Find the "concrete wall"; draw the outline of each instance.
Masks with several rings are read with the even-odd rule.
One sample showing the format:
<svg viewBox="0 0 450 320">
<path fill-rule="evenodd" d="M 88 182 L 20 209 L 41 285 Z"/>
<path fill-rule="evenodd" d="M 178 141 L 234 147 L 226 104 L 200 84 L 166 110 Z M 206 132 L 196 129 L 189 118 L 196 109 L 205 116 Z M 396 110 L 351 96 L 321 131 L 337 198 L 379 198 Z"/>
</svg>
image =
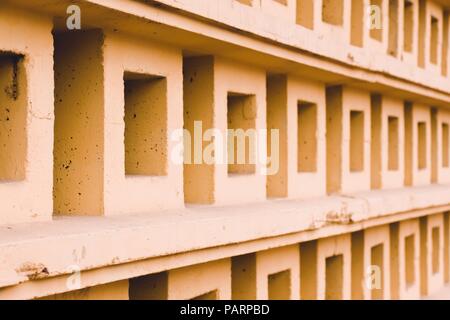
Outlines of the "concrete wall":
<svg viewBox="0 0 450 320">
<path fill-rule="evenodd" d="M 83 1 L 83 30 L 68 30 L 65 24 L 67 1 L 54 1 L 40 8 L 37 0 L 32 8 L 25 0 L 20 6 L 10 1 L 0 4 L 0 264 L 0 298 L 90 299 L 413 299 L 435 293 L 450 279 L 449 266 L 449 138 L 448 13 L 437 1 L 264 0 L 158 1 L 169 6 L 217 21 L 209 26 L 196 16 L 170 12 L 164 7 L 128 1 L 91 5 L 90 0 Z M 382 30 L 368 30 L 367 5 L 377 5 L 381 10 Z M 238 164 L 239 139 L 226 135 L 229 129 L 255 130 L 245 140 L 243 162 Z M 67 286 L 71 265 L 79 268 L 82 281 L 77 289 Z M 266 163 L 276 166 L 275 174 L 267 174 Z M 205 154 L 223 162 L 205 162 Z"/>
</svg>

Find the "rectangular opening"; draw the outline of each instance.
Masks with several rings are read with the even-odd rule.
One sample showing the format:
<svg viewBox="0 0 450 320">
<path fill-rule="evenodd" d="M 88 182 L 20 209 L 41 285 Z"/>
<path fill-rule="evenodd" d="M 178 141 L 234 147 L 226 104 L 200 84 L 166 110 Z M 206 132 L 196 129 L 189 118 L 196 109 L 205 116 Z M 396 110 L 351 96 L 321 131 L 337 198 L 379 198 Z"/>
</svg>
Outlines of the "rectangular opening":
<svg viewBox="0 0 450 320">
<path fill-rule="evenodd" d="M 129 300 L 167 300 L 168 296 L 168 276 L 167 272 L 162 272 L 160 273 L 152 274 L 129 279 Z"/>
<path fill-rule="evenodd" d="M 298 105 L 298 155 L 298 172 L 316 172 L 317 154 L 317 140 L 316 136 L 317 128 L 317 104 L 306 102 L 299 102 Z"/>
<path fill-rule="evenodd" d="M 198 296 L 191 299 L 192 300 L 217 300 L 218 298 L 218 294 L 217 290 L 214 290 L 209 292 Z"/>
<path fill-rule="evenodd" d="M 290 270 L 284 270 L 286 271 L 279 272 L 268 276 L 268 290 L 269 300 L 289 300 L 291 296 L 291 274 Z"/>
<path fill-rule="evenodd" d="M 432 273 L 435 274 L 439 272 L 440 270 L 440 228 L 438 227 L 433 227 L 432 230 Z"/>
<path fill-rule="evenodd" d="M 326 273 L 325 277 L 326 287 L 326 300 L 343 300 L 343 255 L 336 255 L 326 258 Z"/>
<path fill-rule="evenodd" d="M 442 166 L 446 168 L 450 167 L 449 166 L 449 127 L 448 123 L 442 123 L 442 142 L 441 140 L 442 146 Z"/>
<path fill-rule="evenodd" d="M 301 289 L 300 298 L 303 300 L 313 300 L 317 299 L 317 241 L 309 241 L 300 244 L 300 291 Z"/>
<path fill-rule="evenodd" d="M 430 39 L 430 61 L 431 63 L 436 65 L 438 62 L 438 48 L 439 38 L 438 40 L 439 34 L 439 21 L 436 17 L 432 16 L 431 15 L 431 19 L 430 24 L 431 22 L 430 31 L 431 32 Z"/>
<path fill-rule="evenodd" d="M 351 111 L 350 114 L 350 172 L 360 172 L 364 170 L 364 113 L 361 111 Z"/>
<path fill-rule="evenodd" d="M 125 114 L 124 118 L 125 128 L 124 138 L 125 144 L 125 175 L 152 176 L 163 176 L 167 174 L 167 83 L 166 78 L 155 76 L 125 72 L 124 79 Z"/>
<path fill-rule="evenodd" d="M 0 182 L 15 181 L 20 181 L 25 179 L 25 171 L 27 143 L 27 130 L 26 126 L 27 112 L 27 98 L 26 75 L 22 56 L 0 52 L 0 156 Z"/>
<path fill-rule="evenodd" d="M 427 149 L 426 128 L 426 123 L 424 122 L 418 122 L 418 126 L 417 124 L 418 130 L 418 168 L 419 170 L 426 169 L 427 167 Z"/>
<path fill-rule="evenodd" d="M 313 30 L 314 28 L 314 1 L 316 0 L 297 0 L 296 19 L 297 24 L 298 24 L 306 28 Z"/>
<path fill-rule="evenodd" d="M 227 134 L 228 156 L 228 175 L 243 175 L 255 173 L 256 153 L 256 132 L 255 128 L 256 110 L 256 100 L 254 95 L 246 95 L 235 93 L 229 93 L 227 101 L 227 116 L 228 130 Z"/>
<path fill-rule="evenodd" d="M 411 53 L 413 50 L 413 46 L 414 24 L 414 7 L 413 2 L 406 0 L 404 2 L 404 10 L 403 31 L 404 35 L 403 42 L 403 48 L 405 52 Z"/>
<path fill-rule="evenodd" d="M 398 0 L 389 0 L 389 30 L 388 35 L 389 33 L 388 40 L 388 54 L 397 57 L 398 53 L 398 49 L 399 23 L 399 4 Z"/>
<path fill-rule="evenodd" d="M 404 247 L 405 253 L 405 282 L 407 287 L 414 285 L 415 281 L 415 237 L 413 234 L 406 237 L 405 238 L 405 249 Z"/>
<path fill-rule="evenodd" d="M 287 1 L 289 0 L 274 0 L 274 1 L 283 5 L 287 6 Z"/>
<path fill-rule="evenodd" d="M 371 283 L 372 286 L 371 291 L 371 300 L 380 300 L 384 298 L 383 289 L 384 278 L 383 280 L 384 274 L 383 270 L 384 268 L 384 247 L 382 243 L 371 248 L 371 260 L 372 272 L 373 279 Z"/>
<path fill-rule="evenodd" d="M 383 8 L 383 0 L 370 0 L 370 20 L 371 18 L 370 25 L 370 37 L 375 40 L 381 42 L 383 41 L 383 13 L 384 15 Z"/>
<path fill-rule="evenodd" d="M 54 35 L 55 107 L 54 142 L 54 185 L 53 189 L 54 205 L 54 214 L 60 214 L 99 215 L 103 214 L 104 149 L 104 88 L 103 49 L 104 37 L 100 30 L 84 30 L 59 33 Z"/>
<path fill-rule="evenodd" d="M 232 257 L 231 282 L 232 280 L 232 300 L 252 300 L 256 299 L 256 253 Z"/>
<path fill-rule="evenodd" d="M 398 170 L 399 166 L 399 134 L 398 121 L 398 117 L 389 116 L 388 119 L 388 170 L 393 171 Z"/>
<path fill-rule="evenodd" d="M 344 0 L 323 0 L 322 3 L 322 21 L 333 25 L 340 26 L 344 25 L 343 24 Z"/>
<path fill-rule="evenodd" d="M 353 0 L 351 8 L 351 45 L 359 47 L 363 47 L 364 41 L 364 21 L 365 7 L 364 0 Z"/>
</svg>

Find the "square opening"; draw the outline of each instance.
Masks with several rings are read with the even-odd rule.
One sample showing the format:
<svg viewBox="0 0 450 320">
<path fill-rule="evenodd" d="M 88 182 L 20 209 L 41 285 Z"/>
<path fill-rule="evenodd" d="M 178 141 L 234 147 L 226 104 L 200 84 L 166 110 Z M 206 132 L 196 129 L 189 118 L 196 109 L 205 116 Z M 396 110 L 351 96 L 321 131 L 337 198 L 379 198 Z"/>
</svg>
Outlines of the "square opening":
<svg viewBox="0 0 450 320">
<path fill-rule="evenodd" d="M 298 172 L 316 172 L 317 168 L 316 166 L 317 154 L 317 139 L 316 135 L 317 129 L 317 104 L 306 102 L 298 102 L 298 117 L 297 121 L 298 135 L 298 153 L 297 157 L 298 161 Z"/>
<path fill-rule="evenodd" d="M 403 43 L 404 51 L 410 53 L 412 52 L 413 46 L 413 37 L 414 31 L 413 33 L 414 27 L 414 7 L 413 2 L 405 0 L 404 3 L 404 17 L 403 26 L 404 36 Z"/>
<path fill-rule="evenodd" d="M 415 237 L 414 235 L 410 235 L 406 237 L 405 238 L 405 244 L 404 242 L 405 248 L 405 282 L 407 287 L 414 285 L 415 281 Z"/>
<path fill-rule="evenodd" d="M 124 75 L 124 88 L 125 114 L 124 118 L 125 128 L 124 138 L 125 144 L 125 175 L 151 176 L 162 176 L 167 175 L 167 83 L 166 78 L 148 75 L 138 74 L 126 72 Z"/>
<path fill-rule="evenodd" d="M 343 298 L 343 254 L 337 255 L 326 258 L 326 273 L 325 277 L 326 285 L 326 300 L 342 300 Z"/>
<path fill-rule="evenodd" d="M 214 290 L 209 292 L 198 296 L 191 299 L 192 300 L 217 300 L 218 298 L 218 294 L 217 290 Z"/>
<path fill-rule="evenodd" d="M 433 227 L 432 230 L 432 272 L 433 274 L 437 274 L 440 270 L 440 228 L 438 227 Z"/>
<path fill-rule="evenodd" d="M 398 170 L 399 166 L 399 134 L 398 121 L 398 117 L 389 116 L 388 119 L 388 171 L 394 171 Z"/>
<path fill-rule="evenodd" d="M 343 25 L 344 0 L 323 0 L 322 3 L 322 21 L 332 25 L 341 26 Z"/>
<path fill-rule="evenodd" d="M 431 31 L 430 40 L 430 61 L 431 63 L 436 65 L 438 62 L 438 49 L 439 25 L 439 21 L 436 17 L 432 16 L 431 15 L 431 20 L 430 33 Z"/>
<path fill-rule="evenodd" d="M 442 126 L 442 166 L 446 168 L 450 167 L 449 166 L 449 126 L 447 123 L 443 123 Z"/>
<path fill-rule="evenodd" d="M 360 172 L 364 170 L 364 115 L 363 111 L 351 111 L 350 114 L 350 172 Z"/>
<path fill-rule="evenodd" d="M 0 182 L 15 181 L 20 181 L 25 179 L 25 169 L 27 144 L 26 130 L 27 106 L 27 93 L 25 69 L 23 63 L 23 57 L 19 55 L 3 53 L 0 52 L 0 86 L 1 90 L 0 95 Z"/>
<path fill-rule="evenodd" d="M 424 122 L 419 122 L 418 125 L 418 166 L 419 170 L 422 170 L 427 168 L 427 148 L 426 127 L 426 123 Z"/>
<path fill-rule="evenodd" d="M 306 28 L 313 30 L 314 28 L 314 1 L 316 0 L 297 0 L 297 11 L 296 20 L 297 24 L 298 24 Z"/>
<path fill-rule="evenodd" d="M 375 40 L 382 42 L 383 40 L 383 5 L 383 0 L 370 0 L 370 15 L 369 19 L 371 20 L 370 23 L 370 37 Z"/>
<path fill-rule="evenodd" d="M 375 273 L 370 275 L 374 277 L 372 283 L 371 298 L 374 300 L 379 300 L 383 299 L 383 281 L 384 251 L 384 247 L 382 243 L 371 248 L 371 266 L 376 268 L 373 270 L 379 270 L 380 274 Z"/>
<path fill-rule="evenodd" d="M 228 175 L 246 175 L 255 173 L 257 136 L 255 127 L 256 113 L 256 100 L 254 95 L 247 95 L 235 93 L 229 93 L 227 99 L 227 120 L 228 128 L 227 132 L 228 162 Z"/>
<path fill-rule="evenodd" d="M 279 272 L 268 276 L 268 290 L 269 300 L 289 300 L 291 296 L 291 277 L 290 270 L 284 270 L 286 271 Z"/>
</svg>

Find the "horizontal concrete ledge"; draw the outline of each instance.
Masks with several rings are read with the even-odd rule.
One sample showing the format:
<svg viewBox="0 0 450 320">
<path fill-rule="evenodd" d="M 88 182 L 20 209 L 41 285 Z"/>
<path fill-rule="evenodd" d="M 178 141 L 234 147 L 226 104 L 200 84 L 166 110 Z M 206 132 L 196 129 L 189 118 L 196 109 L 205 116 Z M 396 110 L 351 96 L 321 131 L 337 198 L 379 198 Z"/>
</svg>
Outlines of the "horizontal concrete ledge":
<svg viewBox="0 0 450 320">
<path fill-rule="evenodd" d="M 308 200 L 270 200 L 264 203 L 225 207 L 190 207 L 179 211 L 109 217 L 59 217 L 50 222 L 35 223 L 0 227 L 0 287 L 15 285 L 25 281 L 48 278 L 71 273 L 75 270 L 90 270 L 102 267 L 112 266 L 199 250 L 247 243 L 251 241 L 289 236 L 291 241 L 304 241 L 354 231 L 367 227 L 389 223 L 422 215 L 449 210 L 450 196 L 450 185 L 432 185 L 432 186 L 373 191 L 349 195 L 332 196 Z M 248 253 L 253 251 L 252 246 L 247 246 Z M 296 234 L 303 234 L 301 238 L 291 236 Z"/>
</svg>

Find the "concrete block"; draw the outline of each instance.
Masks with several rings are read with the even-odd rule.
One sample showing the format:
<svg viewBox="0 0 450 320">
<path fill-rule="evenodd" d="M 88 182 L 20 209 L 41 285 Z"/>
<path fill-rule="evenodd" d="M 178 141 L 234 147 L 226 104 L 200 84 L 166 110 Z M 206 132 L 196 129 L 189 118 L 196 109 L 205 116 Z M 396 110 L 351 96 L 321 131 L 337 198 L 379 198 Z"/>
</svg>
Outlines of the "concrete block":
<svg viewBox="0 0 450 320">
<path fill-rule="evenodd" d="M 265 149 L 267 144 L 265 136 L 259 134 L 266 126 L 266 86 L 265 71 L 220 58 L 201 57 L 184 60 L 185 105 L 185 127 L 193 138 L 196 132 L 192 132 L 196 121 L 201 121 L 203 132 L 214 127 L 214 131 L 210 135 L 200 148 L 200 155 L 215 150 L 215 162 L 209 163 L 203 159 L 194 160 L 195 152 L 189 156 L 191 164 L 185 165 L 184 182 L 187 203 L 214 203 L 219 205 L 232 204 L 260 201 L 266 199 L 266 178 L 263 167 L 266 162 L 266 154 Z M 227 129 L 233 130 L 242 129 L 247 138 L 241 139 L 235 135 L 227 137 Z M 244 148 L 238 148 L 244 158 L 240 158 L 236 148 L 245 140 Z M 198 175 L 204 176 L 199 188 Z M 205 82 L 214 79 L 208 86 L 204 87 Z"/>
<path fill-rule="evenodd" d="M 346 300 L 351 299 L 351 237 L 349 233 L 344 235 L 326 238 L 322 238 L 318 240 L 317 255 L 317 268 L 318 281 L 317 298 L 320 300 Z"/>
<path fill-rule="evenodd" d="M 289 76 L 272 76 L 268 78 L 267 97 L 267 114 L 268 130 L 276 129 L 280 131 L 279 161 L 280 165 L 277 174 L 267 176 L 267 193 L 269 197 L 306 198 L 320 196 L 326 194 L 325 185 L 326 178 L 325 171 L 325 153 L 326 149 L 325 134 L 325 89 L 323 84 Z M 269 141 L 268 151 L 277 150 Z M 269 157 L 274 158 L 269 153 Z"/>
<path fill-rule="evenodd" d="M 371 139 L 371 185 L 373 189 L 396 188 L 401 188 L 404 184 L 404 116 L 403 103 L 401 100 L 385 96 L 375 95 L 372 96 L 371 117 L 372 122 Z"/>
<path fill-rule="evenodd" d="M 441 289 L 444 284 L 444 219 L 443 214 L 436 214 L 424 217 L 420 219 L 421 225 L 421 294 L 424 296 L 430 295 L 435 293 Z"/>
<path fill-rule="evenodd" d="M 431 109 L 423 105 L 417 104 L 412 105 L 407 103 L 405 106 L 405 184 L 415 186 L 426 185 L 431 182 L 431 126 Z"/>
<path fill-rule="evenodd" d="M 232 295 L 233 299 L 238 299 L 277 300 L 297 300 L 300 296 L 300 271 L 300 263 L 299 248 L 298 244 L 293 246 L 284 247 L 262 251 L 252 254 L 232 258 Z"/>
<path fill-rule="evenodd" d="M 0 225 L 52 220 L 52 152 L 53 130 L 53 87 L 54 82 L 53 69 L 53 49 L 51 31 L 53 26 L 51 18 L 19 9 L 15 9 L 3 3 L 0 12 L 0 38 L 4 40 L 0 44 L 0 105 L 0 193 L 1 203 Z"/>
<path fill-rule="evenodd" d="M 446 184 L 450 183 L 450 113 L 446 110 L 442 109 L 438 109 L 437 114 L 436 131 L 436 144 L 437 148 L 436 152 L 437 178 L 437 183 Z"/>
<path fill-rule="evenodd" d="M 342 193 L 361 191 L 370 189 L 370 183 L 371 172 L 370 168 L 371 128 L 371 103 L 369 93 L 349 87 L 327 87 L 327 189 L 328 193 L 344 192 Z"/>
<path fill-rule="evenodd" d="M 399 255 L 399 299 L 418 299 L 420 296 L 420 238 L 420 228 L 418 219 L 401 221 L 399 225 L 398 235 L 399 243 L 398 249 Z"/>
</svg>

